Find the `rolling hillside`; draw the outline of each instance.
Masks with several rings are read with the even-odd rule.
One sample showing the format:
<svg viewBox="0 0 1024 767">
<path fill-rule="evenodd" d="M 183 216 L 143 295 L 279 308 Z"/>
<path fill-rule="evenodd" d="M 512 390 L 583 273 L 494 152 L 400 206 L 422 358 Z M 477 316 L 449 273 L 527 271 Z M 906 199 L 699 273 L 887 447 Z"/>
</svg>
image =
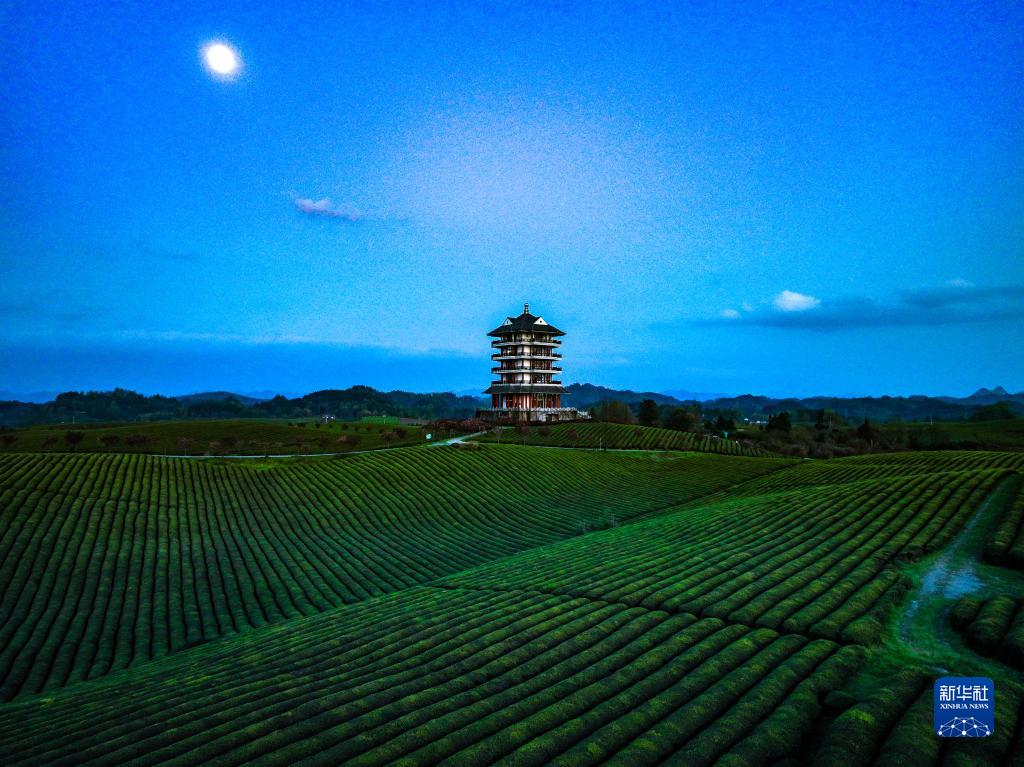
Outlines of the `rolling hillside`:
<svg viewBox="0 0 1024 767">
<path fill-rule="evenodd" d="M 522 431 L 507 428 L 499 435 L 488 433 L 474 439 L 484 442 L 500 442 L 538 446 L 555 447 L 697 451 L 742 456 L 761 456 L 769 454 L 756 448 L 743 445 L 737 441 L 697 435 L 692 433 L 659 428 L 600 422 L 578 422 L 526 428 Z"/>
<path fill-rule="evenodd" d="M 476 452 L 439 447 L 318 460 L 262 463 L 168 459 L 134 455 L 12 455 L 0 457 L 0 698 L 7 699 L 104 674 L 222 636 L 314 613 L 410 587 L 516 551 L 626 522 L 786 465 L 771 459 L 729 459 L 714 455 L 653 456 L 538 450 L 494 446 Z"/>
<path fill-rule="evenodd" d="M 903 568 L 961 538 L 971 519 L 1007 520 L 1019 483 L 1020 455 L 992 453 L 932 453 L 793 463 L 720 456 L 575 452 L 488 445 L 481 451 L 406 451 L 288 467 L 297 517 L 333 519 L 331 539 L 367 557 L 358 575 L 331 578 L 346 558 L 300 582 L 299 549 L 314 551 L 314 538 L 236 532 L 221 557 L 234 571 L 265 575 L 218 607 L 171 611 L 183 631 L 243 608 L 265 610 L 265 625 L 145 662 L 86 683 L 52 689 L 74 678 L 54 676 L 49 668 L 76 668 L 76 658 L 55 656 L 31 677 L 48 691 L 0 707 L 0 749 L 9 764 L 219 763 L 308 764 L 749 765 L 773 763 L 1003 765 L 1020 756 L 1022 688 L 1020 672 L 1000 669 L 997 735 L 977 743 L 937 742 L 931 732 L 927 670 L 903 658 L 901 673 L 888 672 L 894 614 L 911 585 Z M 134 459 L 189 468 L 189 487 L 211 499 L 215 488 L 253 488 L 205 514 L 228 530 L 248 519 L 267 532 L 276 514 L 248 500 L 283 493 L 279 468 L 240 472 L 241 467 Z M 68 508 L 54 523 L 74 530 L 66 520 L 81 517 L 82 500 L 105 495 L 76 481 L 77 473 L 108 476 L 89 461 L 124 462 L 112 457 L 20 458 L 55 463 L 41 482 L 19 483 L 19 463 L 7 458 L 0 479 L 8 495 L 42 508 Z M 139 500 L 107 512 L 119 519 L 150 503 L 169 524 L 182 504 L 174 475 L 156 472 L 161 481 L 140 485 Z M 383 595 L 346 606 L 300 609 L 300 594 L 313 594 L 320 585 L 375 584 Z M 57 589 L 25 601 L 40 611 L 32 626 L 62 613 L 72 620 L 81 598 L 56 599 Z M 286 553 L 292 540 L 305 542 L 284 560 L 291 577 L 274 586 L 259 545 Z M 579 520 L 597 521 L 595 507 L 636 522 L 574 536 Z M 43 632 L 43 647 L 106 646 L 107 640 L 82 641 L 80 633 Z M 39 572 L 21 584 L 60 580 L 55 549 L 45 550 Z M 159 563 L 154 573 L 182 571 L 160 544 L 138 560 Z M 145 640 L 154 620 L 114 622 Z M 21 513 L 5 517 L 4 543 L 14 540 Z M 979 659 L 961 655 L 957 673 L 977 672 Z M 519 479 L 528 467 L 538 479 L 528 494 Z M 107 487 L 135 486 L 115 471 Z M 350 500 L 332 507 L 328 487 Z M 371 566 L 375 544 L 389 556 Z M 362 462 L 363 482 L 346 473 Z M 135 605 L 158 604 L 135 594 Z M 671 494 L 678 505 L 659 506 Z"/>
</svg>

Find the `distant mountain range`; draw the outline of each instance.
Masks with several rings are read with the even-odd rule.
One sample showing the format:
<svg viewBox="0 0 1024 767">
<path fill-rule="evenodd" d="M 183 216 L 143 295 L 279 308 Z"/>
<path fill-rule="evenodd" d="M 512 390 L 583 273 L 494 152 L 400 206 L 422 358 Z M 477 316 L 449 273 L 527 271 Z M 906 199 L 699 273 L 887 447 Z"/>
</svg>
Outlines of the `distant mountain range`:
<svg viewBox="0 0 1024 767">
<path fill-rule="evenodd" d="M 20 399 L 0 401 L 0 426 L 17 426 L 41 423 L 94 422 L 204 418 L 307 418 L 326 413 L 342 418 L 356 418 L 367 415 L 392 415 L 427 419 L 472 417 L 477 409 L 489 405 L 485 398 L 447 393 L 383 392 L 363 385 L 341 390 L 324 390 L 301 396 L 288 396 L 266 392 L 234 393 L 226 391 L 203 392 L 171 397 L 158 395 L 148 396 L 122 389 L 105 392 L 65 392 L 42 402 Z M 619 400 L 636 408 L 643 399 L 651 399 L 660 406 L 686 406 L 697 402 L 705 413 L 725 412 L 734 417 L 764 420 L 771 414 L 788 411 L 795 414 L 827 408 L 850 420 L 866 418 L 881 422 L 895 420 L 966 420 L 979 408 L 1005 401 L 1015 415 L 1024 416 L 1024 392 L 1010 393 L 1004 387 L 982 388 L 967 397 L 932 397 L 920 395 L 905 397 L 832 397 L 776 398 L 754 395 L 714 396 L 681 390 L 669 392 L 637 392 L 581 383 L 568 386 L 562 404 L 584 410 L 604 401 Z"/>
<path fill-rule="evenodd" d="M 1001 401 L 1018 402 L 1024 402 L 1024 390 L 1013 395 L 1001 386 L 997 386 L 992 389 L 985 388 L 981 388 L 967 397 L 960 399 L 949 397 L 939 397 L 938 399 L 951 402 L 960 402 L 969 403 L 975 405 L 985 405 L 994 404 Z"/>
<path fill-rule="evenodd" d="M 45 423 L 146 421 L 203 418 L 311 418 L 326 413 L 345 420 L 370 415 L 388 415 L 427 419 L 472 417 L 484 401 L 471 397 L 460 397 L 451 393 L 416 393 L 399 391 L 383 392 L 364 386 L 354 386 L 343 390 L 325 390 L 291 398 L 279 394 L 267 399 L 224 391 L 195 393 L 178 397 L 148 396 L 124 389 L 102 392 L 64 392 L 46 402 L 0 401 L 0 426 L 20 426 Z"/>
<path fill-rule="evenodd" d="M 696 401 L 700 402 L 729 397 L 730 395 L 724 393 L 700 392 L 695 392 L 682 389 L 675 389 L 671 390 L 667 390 L 661 393 L 681 401 Z"/>
<path fill-rule="evenodd" d="M 269 392 L 269 396 L 253 396 L 245 394 L 240 394 L 224 391 L 217 391 L 215 392 L 203 392 L 184 395 L 178 395 L 172 398 L 185 405 L 189 405 L 201 402 L 221 402 L 229 400 L 233 398 L 245 405 L 252 405 L 272 399 L 277 394 Z"/>
<path fill-rule="evenodd" d="M 1024 391 L 1013 394 L 1002 387 L 980 389 L 967 397 L 932 397 L 921 395 L 902 397 L 845 397 L 823 396 L 796 398 L 777 398 L 757 395 L 723 396 L 707 396 L 681 390 L 660 393 L 613 389 L 589 384 L 575 384 L 568 387 L 562 404 L 584 409 L 603 401 L 618 400 L 636 407 L 642 399 L 652 399 L 659 405 L 690 405 L 697 402 L 704 412 L 727 411 L 730 415 L 753 419 L 766 419 L 768 415 L 785 411 L 796 412 L 829 409 L 848 419 L 868 418 L 875 421 L 940 419 L 945 420 L 965 420 L 979 407 L 1006 401 L 1018 415 L 1024 415 Z"/>
</svg>

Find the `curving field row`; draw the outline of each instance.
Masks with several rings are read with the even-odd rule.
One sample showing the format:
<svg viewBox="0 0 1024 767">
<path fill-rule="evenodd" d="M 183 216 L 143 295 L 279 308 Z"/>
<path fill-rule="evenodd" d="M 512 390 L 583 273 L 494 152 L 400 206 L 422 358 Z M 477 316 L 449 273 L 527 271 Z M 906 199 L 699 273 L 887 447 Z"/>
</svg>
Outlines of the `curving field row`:
<svg viewBox="0 0 1024 767">
<path fill-rule="evenodd" d="M 643 516 L 785 465 L 779 461 L 703 455 L 667 456 L 581 453 L 500 447 L 471 452 L 440 447 L 356 456 L 335 460 L 253 464 L 165 459 L 139 455 L 10 455 L 0 457 L 0 699 L 88 679 L 224 635 L 311 614 L 419 584 L 515 552 Z"/>
<path fill-rule="evenodd" d="M 958 740 L 936 738 L 933 732 L 933 677 L 906 671 L 873 688 L 872 692 L 841 711 L 827 729 L 810 763 L 814 767 L 869 767 L 873 765 L 911 765 L 954 767 L 978 767 L 1019 764 L 1021 756 L 1019 743 L 1024 701 L 1019 685 L 1003 680 L 998 681 L 995 699 L 995 731 L 992 736 L 980 739 L 966 738 Z"/>
<path fill-rule="evenodd" d="M 793 470 L 770 474 L 743 484 L 742 493 L 750 495 L 793 490 L 819 485 L 832 485 L 874 480 L 892 477 L 956 471 L 981 470 L 1001 468 L 1024 472 L 1024 463 L 1021 459 L 1022 454 L 1013 453 L 937 451 L 913 454 L 877 454 L 832 460 L 805 461 Z M 740 492 L 738 487 L 732 494 Z"/>
<path fill-rule="evenodd" d="M 548 426 L 528 427 L 524 435 L 509 429 L 503 431 L 499 441 L 520 444 L 530 445 L 554 447 L 665 450 L 697 451 L 749 457 L 768 455 L 764 451 L 743 445 L 737 441 L 660 428 L 611 423 L 578 422 Z M 494 434 L 487 434 L 475 439 L 490 442 L 499 439 Z"/>
<path fill-rule="evenodd" d="M 954 606 L 950 614 L 950 621 L 954 628 L 962 632 L 966 644 L 980 654 L 994 657 L 1015 668 L 1024 670 L 1024 611 L 1019 601 L 1008 595 L 999 595 L 986 600 L 973 596 L 962 597 Z"/>
<path fill-rule="evenodd" d="M 1024 452 L 970 451 L 926 451 L 918 452 L 867 454 L 845 458 L 840 462 L 847 465 L 870 464 L 878 464 L 900 469 L 912 469 L 916 471 L 932 471 L 937 469 L 927 467 L 941 466 L 941 470 L 953 471 L 998 468 L 1005 468 L 1020 472 L 1024 470 Z"/>
<path fill-rule="evenodd" d="M 1020 689 L 1001 681 L 997 733 L 975 753 L 950 743 L 937 750 L 924 716 L 928 690 L 914 674 L 900 676 L 857 698 L 840 689 L 861 668 L 904 581 L 897 565 L 946 544 L 991 494 L 1020 482 L 999 455 L 978 455 L 973 465 L 950 453 L 925 460 L 800 462 L 704 455 L 603 453 L 488 446 L 478 452 L 436 448 L 324 461 L 244 465 L 111 456 L 57 456 L 0 458 L 0 582 L 4 587 L 1 653 L 10 694 L 47 690 L 0 707 L 0 755 L 4 764 L 480 764 L 759 765 L 812 759 L 819 764 L 1007 764 L 1020 739 Z M 582 525 L 608 525 L 612 517 L 630 524 L 578 537 Z M 989 609 L 1012 632 L 1018 609 Z"/>
<path fill-rule="evenodd" d="M 993 563 L 1019 570 L 1024 570 L 1024 481 L 1018 483 L 1017 492 L 1013 503 L 1001 519 L 990 540 L 986 545 L 983 553 L 986 560 Z"/>
<path fill-rule="evenodd" d="M 817 486 L 797 491 L 750 497 L 728 497 L 632 525 L 524 552 L 442 580 L 448 585 L 486 589 L 539 590 L 718 618 L 733 622 L 854 642 L 871 641 L 880 628 L 876 612 L 888 608 L 887 592 L 902 581 L 893 564 L 900 558 L 913 558 L 944 545 L 997 486 L 1014 475 L 1000 469 L 902 476 L 851 485 Z"/>
<path fill-rule="evenodd" d="M 707 765 L 724 758 L 734 764 L 754 764 L 787 754 L 813 727 L 823 694 L 842 685 L 862 661 L 863 650 L 806 637 L 564 596 L 453 591 L 422 587 L 357 606 L 340 609 L 249 635 L 243 635 L 145 666 L 131 676 L 121 674 L 47 698 L 8 705 L 0 725 L 0 743 L 7 765 L 120 764 L 124 763 L 306 765 L 482 765 L 504 760 L 515 765 Z"/>
</svg>

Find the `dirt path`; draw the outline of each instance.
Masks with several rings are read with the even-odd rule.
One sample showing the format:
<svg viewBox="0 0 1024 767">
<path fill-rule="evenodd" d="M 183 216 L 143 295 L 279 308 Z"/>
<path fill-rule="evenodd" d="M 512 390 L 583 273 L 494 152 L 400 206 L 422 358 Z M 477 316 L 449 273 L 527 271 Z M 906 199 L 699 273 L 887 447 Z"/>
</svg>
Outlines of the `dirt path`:
<svg viewBox="0 0 1024 767">
<path fill-rule="evenodd" d="M 919 584 L 910 596 L 908 605 L 900 619 L 897 632 L 900 642 L 909 650 L 923 659 L 938 661 L 944 657 L 968 653 L 980 662 L 991 663 L 991 659 L 983 659 L 968 650 L 948 624 L 948 614 L 956 600 L 967 594 L 992 595 L 1008 580 L 1018 580 L 1015 574 L 1002 575 L 997 568 L 982 563 L 980 558 L 988 537 L 1007 501 L 1011 497 L 1016 485 L 1013 479 L 1007 479 L 992 492 L 952 542 L 918 572 Z"/>
</svg>

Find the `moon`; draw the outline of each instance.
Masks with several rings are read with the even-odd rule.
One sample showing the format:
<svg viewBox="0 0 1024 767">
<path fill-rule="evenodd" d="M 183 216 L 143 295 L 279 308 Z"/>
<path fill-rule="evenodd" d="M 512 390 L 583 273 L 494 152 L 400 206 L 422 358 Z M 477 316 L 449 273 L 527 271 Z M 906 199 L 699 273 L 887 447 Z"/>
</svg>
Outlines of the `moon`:
<svg viewBox="0 0 1024 767">
<path fill-rule="evenodd" d="M 235 49 L 223 42 L 213 42 L 203 47 L 202 56 L 206 66 L 211 73 L 225 79 L 231 79 L 238 73 L 241 67 L 241 60 Z"/>
</svg>

